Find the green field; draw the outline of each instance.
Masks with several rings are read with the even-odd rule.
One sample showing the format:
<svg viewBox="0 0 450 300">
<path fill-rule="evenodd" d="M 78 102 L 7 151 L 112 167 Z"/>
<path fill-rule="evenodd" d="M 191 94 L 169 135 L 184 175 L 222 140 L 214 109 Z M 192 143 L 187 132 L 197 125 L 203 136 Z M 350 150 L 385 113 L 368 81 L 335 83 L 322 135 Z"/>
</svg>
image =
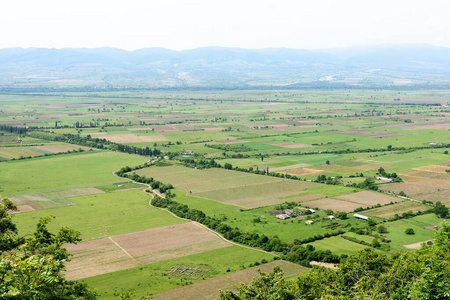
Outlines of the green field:
<svg viewBox="0 0 450 300">
<path fill-rule="evenodd" d="M 442 221 L 433 214 L 425 214 L 427 215 L 418 216 L 413 218 L 400 220 L 393 222 L 389 222 L 384 224 L 387 226 L 388 232 L 386 235 L 392 242 L 390 243 L 391 251 L 405 251 L 405 245 L 425 242 L 433 238 L 433 230 L 425 229 L 424 226 L 432 226 L 437 225 Z M 412 228 L 416 234 L 410 235 L 405 234 L 405 230 L 408 228 Z"/>
<path fill-rule="evenodd" d="M 27 212 L 14 215 L 14 219 L 18 224 L 19 233 L 22 235 L 31 233 L 35 228 L 37 221 L 42 217 L 51 215 L 55 217 L 48 227 L 53 230 L 66 226 L 78 230 L 82 233 L 83 240 L 96 239 L 121 234 L 187 222 L 174 217 L 168 213 L 159 209 L 149 206 L 149 201 L 152 196 L 139 190 L 128 191 L 116 192 L 70 198 L 76 205 L 62 207 L 51 209 Z"/>
<path fill-rule="evenodd" d="M 123 181 L 123 179 L 115 177 L 112 172 L 126 165 L 137 165 L 146 161 L 146 157 L 135 156 L 104 151 L 94 153 L 84 152 L 65 155 L 44 157 L 30 160 L 16 161 L 8 161 L 0 164 L 0 184 L 3 189 L 2 196 L 10 196 L 19 194 L 32 193 L 44 191 L 57 190 L 79 187 L 88 187 L 109 184 Z"/>
<path fill-rule="evenodd" d="M 353 254 L 361 249 L 368 248 L 366 246 L 349 241 L 339 236 L 334 237 L 326 238 L 309 244 L 313 245 L 316 249 L 324 251 L 329 250 L 334 254 L 340 255 L 344 254 L 349 255 Z"/>
<path fill-rule="evenodd" d="M 205 252 L 198 254 L 165 261 L 145 266 L 88 278 L 82 281 L 96 288 L 101 299 L 117 299 L 121 292 L 132 290 L 136 291 L 136 297 L 154 294 L 196 282 L 205 279 L 240 270 L 248 267 L 256 262 L 260 263 L 263 259 L 267 261 L 273 261 L 272 255 L 257 251 L 236 246 L 232 246 L 216 250 Z M 185 279 L 168 275 L 168 268 L 175 266 L 184 266 L 182 265 L 199 266 L 211 270 L 204 276 L 197 279 Z"/>
<path fill-rule="evenodd" d="M 326 216 L 325 212 L 318 212 L 313 215 L 306 216 L 306 219 L 298 219 L 294 218 L 285 220 L 280 220 L 267 212 L 278 209 L 278 205 L 246 210 L 242 210 L 240 207 L 221 203 L 187 195 L 181 192 L 177 192 L 176 201 L 187 205 L 192 208 L 198 209 L 210 216 L 214 216 L 219 219 L 225 219 L 224 223 L 230 226 L 239 228 L 245 232 L 256 233 L 260 235 L 277 236 L 284 242 L 292 242 L 296 239 L 302 239 L 332 231 L 331 229 L 322 227 L 331 224 L 330 220 L 325 218 Z M 335 220 L 336 228 L 344 229 L 350 226 L 356 227 L 365 226 L 365 221 L 357 220 L 353 218 L 349 218 L 344 220 Z M 316 224 L 312 225 L 305 224 L 305 220 L 313 219 Z M 260 218 L 261 222 L 255 223 L 254 218 Z"/>
</svg>

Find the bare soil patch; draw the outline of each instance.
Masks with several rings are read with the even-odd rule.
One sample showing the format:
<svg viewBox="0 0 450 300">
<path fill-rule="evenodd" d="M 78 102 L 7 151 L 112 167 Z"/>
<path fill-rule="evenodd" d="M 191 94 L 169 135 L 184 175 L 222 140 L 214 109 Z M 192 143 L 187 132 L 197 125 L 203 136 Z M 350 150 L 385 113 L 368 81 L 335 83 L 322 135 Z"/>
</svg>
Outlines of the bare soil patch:
<svg viewBox="0 0 450 300">
<path fill-rule="evenodd" d="M 110 239 L 104 238 L 106 239 L 101 239 L 83 242 L 76 245 L 68 245 L 64 247 L 73 255 L 72 260 L 66 264 L 66 277 L 70 280 L 75 280 L 117 271 L 138 266 L 136 262 L 129 257 L 126 253 L 122 251 Z"/>
<path fill-rule="evenodd" d="M 435 226 L 425 226 L 422 228 L 429 230 L 437 230 L 438 229 L 438 225 L 433 225 Z"/>
<path fill-rule="evenodd" d="M 180 247 L 192 244 L 196 244 L 217 239 L 216 235 L 192 223 L 187 223 L 176 225 L 163 227 L 137 232 L 116 236 L 113 238 L 117 243 L 123 247 L 134 257 L 141 256 L 146 254 Z"/>
<path fill-rule="evenodd" d="M 325 198 L 326 196 L 327 195 L 319 194 L 308 194 L 310 195 L 299 196 L 287 198 L 282 199 L 289 202 L 293 201 L 294 202 L 305 202 L 322 198 Z"/>
<path fill-rule="evenodd" d="M 194 193 L 195 196 L 234 205 L 244 207 L 249 209 L 254 208 L 284 203 L 287 199 L 279 199 L 279 197 L 293 195 L 301 193 L 301 190 L 305 188 L 317 186 L 317 183 L 288 180 L 283 180 L 281 181 L 274 181 L 269 183 L 251 184 L 238 186 L 233 188 L 219 189 L 201 193 Z"/>
<path fill-rule="evenodd" d="M 395 216 L 395 214 L 401 215 L 403 213 L 411 211 L 411 212 L 416 213 L 419 211 L 424 211 L 430 208 L 430 206 L 415 202 L 411 201 L 407 201 L 405 202 L 397 203 L 393 205 L 386 206 L 365 211 L 364 214 L 370 216 L 378 217 L 383 218 L 390 218 Z"/>
<path fill-rule="evenodd" d="M 220 248 L 231 246 L 231 244 L 224 241 L 214 234 L 207 230 L 193 223 L 182 224 L 157 228 L 101 239 L 84 242 L 74 245 L 65 246 L 67 250 L 74 255 L 71 262 L 67 266 L 67 277 L 71 279 L 79 279 L 139 266 L 189 255 Z"/>
<path fill-rule="evenodd" d="M 49 152 L 54 153 L 61 153 L 69 151 L 70 149 L 61 146 L 47 145 L 45 146 L 33 146 L 32 148 Z"/>
<path fill-rule="evenodd" d="M 419 249 L 423 243 L 425 243 L 429 241 L 430 241 L 432 240 L 427 240 L 427 241 L 411 244 L 407 245 L 403 245 L 405 248 L 410 249 Z"/>
<path fill-rule="evenodd" d="M 386 195 L 381 193 L 368 191 L 362 191 L 360 192 L 355 193 L 334 197 L 335 198 L 341 200 L 357 203 L 361 205 L 368 206 L 379 204 L 383 205 L 392 202 L 397 202 L 401 201 L 398 198 Z"/>
<path fill-rule="evenodd" d="M 308 164 L 300 163 L 298 164 L 292 165 L 281 167 L 271 168 L 270 172 L 271 171 L 277 172 L 281 171 L 288 170 L 296 168 L 301 168 L 311 166 Z M 265 168 L 265 166 L 258 166 L 261 168 Z"/>
<path fill-rule="evenodd" d="M 312 147 L 312 145 L 303 144 L 297 143 L 281 143 L 279 144 L 271 144 L 274 146 L 282 147 L 286 148 L 295 149 L 308 147 Z"/>
<path fill-rule="evenodd" d="M 449 169 L 449 167 L 444 165 L 428 165 L 430 166 L 426 166 L 415 168 L 413 168 L 413 170 L 417 170 L 425 172 L 430 172 L 444 174 L 449 174 L 445 171 Z M 450 177 L 450 174 L 449 175 Z"/>
<path fill-rule="evenodd" d="M 21 195 L 13 196 L 9 197 L 10 200 L 14 202 L 17 206 L 23 206 L 27 205 L 31 207 L 35 210 L 42 209 L 42 207 L 38 204 L 33 201 L 49 201 L 49 199 L 46 199 L 41 197 L 30 195 L 24 194 L 26 195 Z"/>
<path fill-rule="evenodd" d="M 415 196 L 416 199 L 421 200 L 425 200 L 435 202 L 439 201 L 442 203 L 446 203 L 450 202 L 450 189 L 446 189 L 446 190 L 437 191 L 435 192 L 422 195 Z"/>
<path fill-rule="evenodd" d="M 236 291 L 240 283 L 244 283 L 246 284 L 250 283 L 253 278 L 259 277 L 259 273 L 256 271 L 259 269 L 263 272 L 268 273 L 272 271 L 274 266 L 279 266 L 284 272 L 284 276 L 293 276 L 308 271 L 309 269 L 295 264 L 283 261 L 275 261 L 262 265 L 216 277 L 212 278 L 190 285 L 174 289 L 157 294 L 152 297 L 156 300 L 161 299 L 182 300 L 213 299 L 217 299 L 220 290 L 231 290 Z"/>
<path fill-rule="evenodd" d="M 294 169 L 289 169 L 284 172 L 287 174 L 301 176 L 310 176 L 320 174 L 324 172 L 324 170 L 313 169 L 309 168 L 296 168 Z"/>
<path fill-rule="evenodd" d="M 324 199 L 315 200 L 304 203 L 303 205 L 306 205 L 311 208 L 317 208 L 321 210 L 330 209 L 334 211 L 351 212 L 358 207 L 365 206 L 358 203 L 350 202 L 332 198 L 322 198 Z"/>
<path fill-rule="evenodd" d="M 34 211 L 35 209 L 29 205 L 21 205 L 17 206 L 18 213 L 19 212 L 23 212 Z"/>
<path fill-rule="evenodd" d="M 433 179 L 422 178 L 421 180 L 417 180 L 412 182 L 381 185 L 378 187 L 382 190 L 387 191 L 391 191 L 397 193 L 403 191 L 408 196 L 413 196 L 426 193 L 437 191 L 440 189 L 448 189 L 449 185 L 449 181 L 445 180 Z"/>
</svg>

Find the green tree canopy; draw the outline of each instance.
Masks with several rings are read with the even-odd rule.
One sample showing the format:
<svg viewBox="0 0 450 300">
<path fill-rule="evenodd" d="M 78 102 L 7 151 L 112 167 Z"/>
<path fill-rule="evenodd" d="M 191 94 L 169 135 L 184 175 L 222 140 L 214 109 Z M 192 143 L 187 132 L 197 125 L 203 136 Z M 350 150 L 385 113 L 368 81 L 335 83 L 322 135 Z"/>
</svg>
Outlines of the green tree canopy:
<svg viewBox="0 0 450 300">
<path fill-rule="evenodd" d="M 51 221 L 51 217 L 44 217 L 38 221 L 35 232 L 30 236 L 20 238 L 17 234 L 17 229 L 9 213 L 17 209 L 15 205 L 8 198 L 2 198 L 0 206 L 0 299 L 40 299 L 96 299 L 96 293 L 88 289 L 85 284 L 66 280 L 63 273 L 65 262 L 69 260 L 70 255 L 62 245 L 81 241 L 79 232 L 65 227 L 61 228 L 56 234 L 49 231 L 46 225 Z"/>
<path fill-rule="evenodd" d="M 253 280 L 249 285 L 242 284 L 236 293 L 230 291 L 220 292 L 220 299 L 224 300 L 239 299 L 279 299 L 283 300 L 300 299 L 312 300 L 317 299 L 412 299 L 416 300 L 423 299 L 450 299 L 450 225 L 444 221 L 436 234 L 435 243 L 430 245 L 423 244 L 421 249 L 410 252 L 405 252 L 393 257 L 377 252 L 371 248 L 362 249 L 355 255 L 351 256 L 341 263 L 337 270 L 327 269 L 323 267 L 314 267 L 311 271 L 299 275 L 296 282 L 284 280 L 282 271 L 276 267 L 271 274 L 261 273 L 261 277 Z"/>
</svg>

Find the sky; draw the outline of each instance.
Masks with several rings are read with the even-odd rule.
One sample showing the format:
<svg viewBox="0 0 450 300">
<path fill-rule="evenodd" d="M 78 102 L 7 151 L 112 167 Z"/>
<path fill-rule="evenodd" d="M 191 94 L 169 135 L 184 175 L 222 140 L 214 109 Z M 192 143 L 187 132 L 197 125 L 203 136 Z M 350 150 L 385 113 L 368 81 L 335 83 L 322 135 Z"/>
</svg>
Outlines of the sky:
<svg viewBox="0 0 450 300">
<path fill-rule="evenodd" d="M 128 50 L 155 47 L 182 50 L 210 46 L 235 47 L 253 49 L 276 47 L 307 49 L 337 48 L 354 46 L 388 44 L 427 44 L 450 47 L 450 0 L 444 0 L 375 0 L 257 0 L 120 0 L 4 0 L 0 5 L 0 48 L 10 48 L 14 47 L 77 48 L 113 47 Z"/>
</svg>

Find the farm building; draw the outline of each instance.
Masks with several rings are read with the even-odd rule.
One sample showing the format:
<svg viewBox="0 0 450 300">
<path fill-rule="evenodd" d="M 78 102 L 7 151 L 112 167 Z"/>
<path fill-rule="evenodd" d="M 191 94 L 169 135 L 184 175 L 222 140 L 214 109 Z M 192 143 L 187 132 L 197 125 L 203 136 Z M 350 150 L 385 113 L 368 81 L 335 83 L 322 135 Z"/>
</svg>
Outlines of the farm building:
<svg viewBox="0 0 450 300">
<path fill-rule="evenodd" d="M 189 150 L 183 150 L 185 151 L 180 151 L 179 154 L 182 155 L 193 155 L 194 153 L 193 151 Z"/>
<path fill-rule="evenodd" d="M 369 217 L 355 213 L 354 215 L 353 213 L 353 217 L 357 218 L 358 219 L 366 220 L 366 222 L 369 218 Z"/>
<path fill-rule="evenodd" d="M 290 218 L 291 217 L 287 214 L 279 214 L 275 216 L 277 217 L 276 218 L 283 220 Z"/>
<path fill-rule="evenodd" d="M 289 216 L 295 213 L 294 212 L 294 211 L 290 209 L 286 209 L 285 211 L 284 209 L 285 214 L 289 215 Z"/>
<path fill-rule="evenodd" d="M 307 224 L 312 225 L 314 222 L 312 220 L 308 220 L 304 222 Z"/>
<path fill-rule="evenodd" d="M 311 209 L 306 209 L 308 210 L 312 213 L 315 213 L 315 210 Z"/>
<path fill-rule="evenodd" d="M 377 180 L 385 182 L 393 182 L 395 181 L 389 178 L 381 177 L 376 177 L 376 181 Z"/>
</svg>

